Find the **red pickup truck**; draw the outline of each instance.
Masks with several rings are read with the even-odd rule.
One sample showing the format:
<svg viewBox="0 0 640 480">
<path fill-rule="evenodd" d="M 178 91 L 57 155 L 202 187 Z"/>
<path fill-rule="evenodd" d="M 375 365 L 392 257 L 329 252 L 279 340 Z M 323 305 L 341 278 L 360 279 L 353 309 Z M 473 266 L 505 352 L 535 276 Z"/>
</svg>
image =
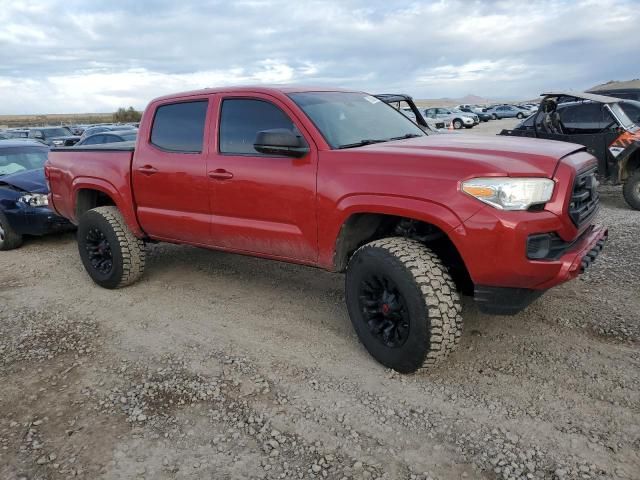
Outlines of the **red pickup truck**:
<svg viewBox="0 0 640 480">
<path fill-rule="evenodd" d="M 346 274 L 346 303 L 355 331 L 370 353 L 382 364 L 404 373 L 437 363 L 457 346 L 462 330 L 460 294 L 472 294 L 483 312 L 513 315 L 551 287 L 576 277 L 597 257 L 608 235 L 605 228 L 592 224 L 599 202 L 595 177 L 596 160 L 581 145 L 533 139 L 463 135 L 427 135 L 418 126 L 384 102 L 362 92 L 328 89 L 243 87 L 201 90 L 154 99 L 144 113 L 136 143 L 52 150 L 45 172 L 51 187 L 50 206 L 78 226 L 79 255 L 91 279 L 107 289 L 131 284 L 143 274 L 146 241 L 179 243 L 309 265 Z"/>
</svg>

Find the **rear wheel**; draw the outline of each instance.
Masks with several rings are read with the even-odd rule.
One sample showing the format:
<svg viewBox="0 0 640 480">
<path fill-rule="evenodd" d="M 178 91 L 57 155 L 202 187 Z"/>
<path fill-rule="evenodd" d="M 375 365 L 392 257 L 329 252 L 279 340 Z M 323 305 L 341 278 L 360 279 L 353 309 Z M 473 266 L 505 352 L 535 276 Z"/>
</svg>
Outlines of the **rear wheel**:
<svg viewBox="0 0 640 480">
<path fill-rule="evenodd" d="M 377 240 L 363 246 L 353 255 L 349 263 L 346 276 L 346 301 L 352 324 L 361 341 L 372 356 L 383 365 L 406 374 L 436 364 L 445 358 L 458 344 L 462 331 L 461 303 L 452 279 L 438 257 L 430 250 L 419 242 L 405 238 L 397 237 Z"/>
<path fill-rule="evenodd" d="M 624 198 L 628 205 L 637 210 L 640 210 L 640 169 L 636 169 L 632 174 L 626 181 L 623 188 L 623 194 Z"/>
<path fill-rule="evenodd" d="M 499 118 L 497 114 L 495 113 L 494 113 L 491 115 L 494 120 L 498 120 Z"/>
<path fill-rule="evenodd" d="M 524 118 L 524 114 L 520 112 L 515 116 L 519 119 L 520 119 Z"/>
<path fill-rule="evenodd" d="M 454 130 L 455 129 L 460 129 L 463 127 L 463 123 L 462 120 L 458 119 L 454 119 L 452 123 L 453 123 Z"/>
<path fill-rule="evenodd" d="M 15 231 L 8 222 L 4 214 L 0 213 L 0 251 L 4 251 L 14 249 L 19 247 L 22 243 L 23 239 L 22 235 L 15 232 Z"/>
<path fill-rule="evenodd" d="M 145 262 L 145 249 L 144 242 L 136 237 L 129 229 L 117 207 L 110 206 L 96 208 L 88 211 L 81 217 L 77 233 L 79 253 L 84 266 L 92 280 L 102 287 L 110 289 L 119 288 L 133 283 L 140 278 L 144 270 Z"/>
</svg>

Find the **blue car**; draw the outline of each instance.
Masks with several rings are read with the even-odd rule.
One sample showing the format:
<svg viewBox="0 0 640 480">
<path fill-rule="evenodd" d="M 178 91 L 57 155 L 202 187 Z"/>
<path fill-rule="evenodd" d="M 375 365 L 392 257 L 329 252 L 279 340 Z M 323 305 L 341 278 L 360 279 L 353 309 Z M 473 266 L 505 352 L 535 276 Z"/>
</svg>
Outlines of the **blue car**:
<svg viewBox="0 0 640 480">
<path fill-rule="evenodd" d="M 73 229 L 73 225 L 64 218 L 57 215 L 48 206 L 48 188 L 44 174 L 44 165 L 47 159 L 49 148 L 41 143 L 25 140 L 0 140 L 0 250 L 9 250 L 21 246 L 24 235 L 34 235 L 38 236 Z"/>
</svg>

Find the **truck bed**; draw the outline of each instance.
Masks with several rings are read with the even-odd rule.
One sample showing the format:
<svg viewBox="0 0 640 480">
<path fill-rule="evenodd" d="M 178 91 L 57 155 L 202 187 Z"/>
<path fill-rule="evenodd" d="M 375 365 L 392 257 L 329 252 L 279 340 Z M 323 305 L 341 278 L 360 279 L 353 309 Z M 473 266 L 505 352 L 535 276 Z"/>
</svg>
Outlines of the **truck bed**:
<svg viewBox="0 0 640 480">
<path fill-rule="evenodd" d="M 97 189 L 116 202 L 126 216 L 134 216 L 134 204 L 131 188 L 131 165 L 136 142 L 118 142 L 109 144 L 95 145 L 84 147 L 64 147 L 52 149 L 49 153 L 48 161 L 45 167 L 45 173 L 51 187 L 50 206 L 61 215 L 69 219 L 73 223 L 77 224 L 77 205 L 83 189 Z"/>
<path fill-rule="evenodd" d="M 100 151 L 100 152 L 107 151 L 135 151 L 135 141 L 127 141 L 125 142 L 116 142 L 104 144 L 82 146 L 66 147 L 60 147 L 52 148 L 51 151 L 77 152 Z"/>
</svg>

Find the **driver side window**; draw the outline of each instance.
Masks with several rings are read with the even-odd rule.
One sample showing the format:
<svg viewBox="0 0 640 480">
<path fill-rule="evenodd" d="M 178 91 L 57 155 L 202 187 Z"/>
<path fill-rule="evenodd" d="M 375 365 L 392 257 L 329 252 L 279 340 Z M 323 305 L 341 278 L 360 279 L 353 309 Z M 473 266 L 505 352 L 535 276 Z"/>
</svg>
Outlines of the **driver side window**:
<svg viewBox="0 0 640 480">
<path fill-rule="evenodd" d="M 219 139 L 219 153 L 256 156 L 269 156 L 255 150 L 254 145 L 258 132 L 265 130 L 278 129 L 286 129 L 300 135 L 290 118 L 278 107 L 267 101 L 255 99 L 245 99 L 234 98 L 223 100 L 220 116 Z"/>
</svg>

